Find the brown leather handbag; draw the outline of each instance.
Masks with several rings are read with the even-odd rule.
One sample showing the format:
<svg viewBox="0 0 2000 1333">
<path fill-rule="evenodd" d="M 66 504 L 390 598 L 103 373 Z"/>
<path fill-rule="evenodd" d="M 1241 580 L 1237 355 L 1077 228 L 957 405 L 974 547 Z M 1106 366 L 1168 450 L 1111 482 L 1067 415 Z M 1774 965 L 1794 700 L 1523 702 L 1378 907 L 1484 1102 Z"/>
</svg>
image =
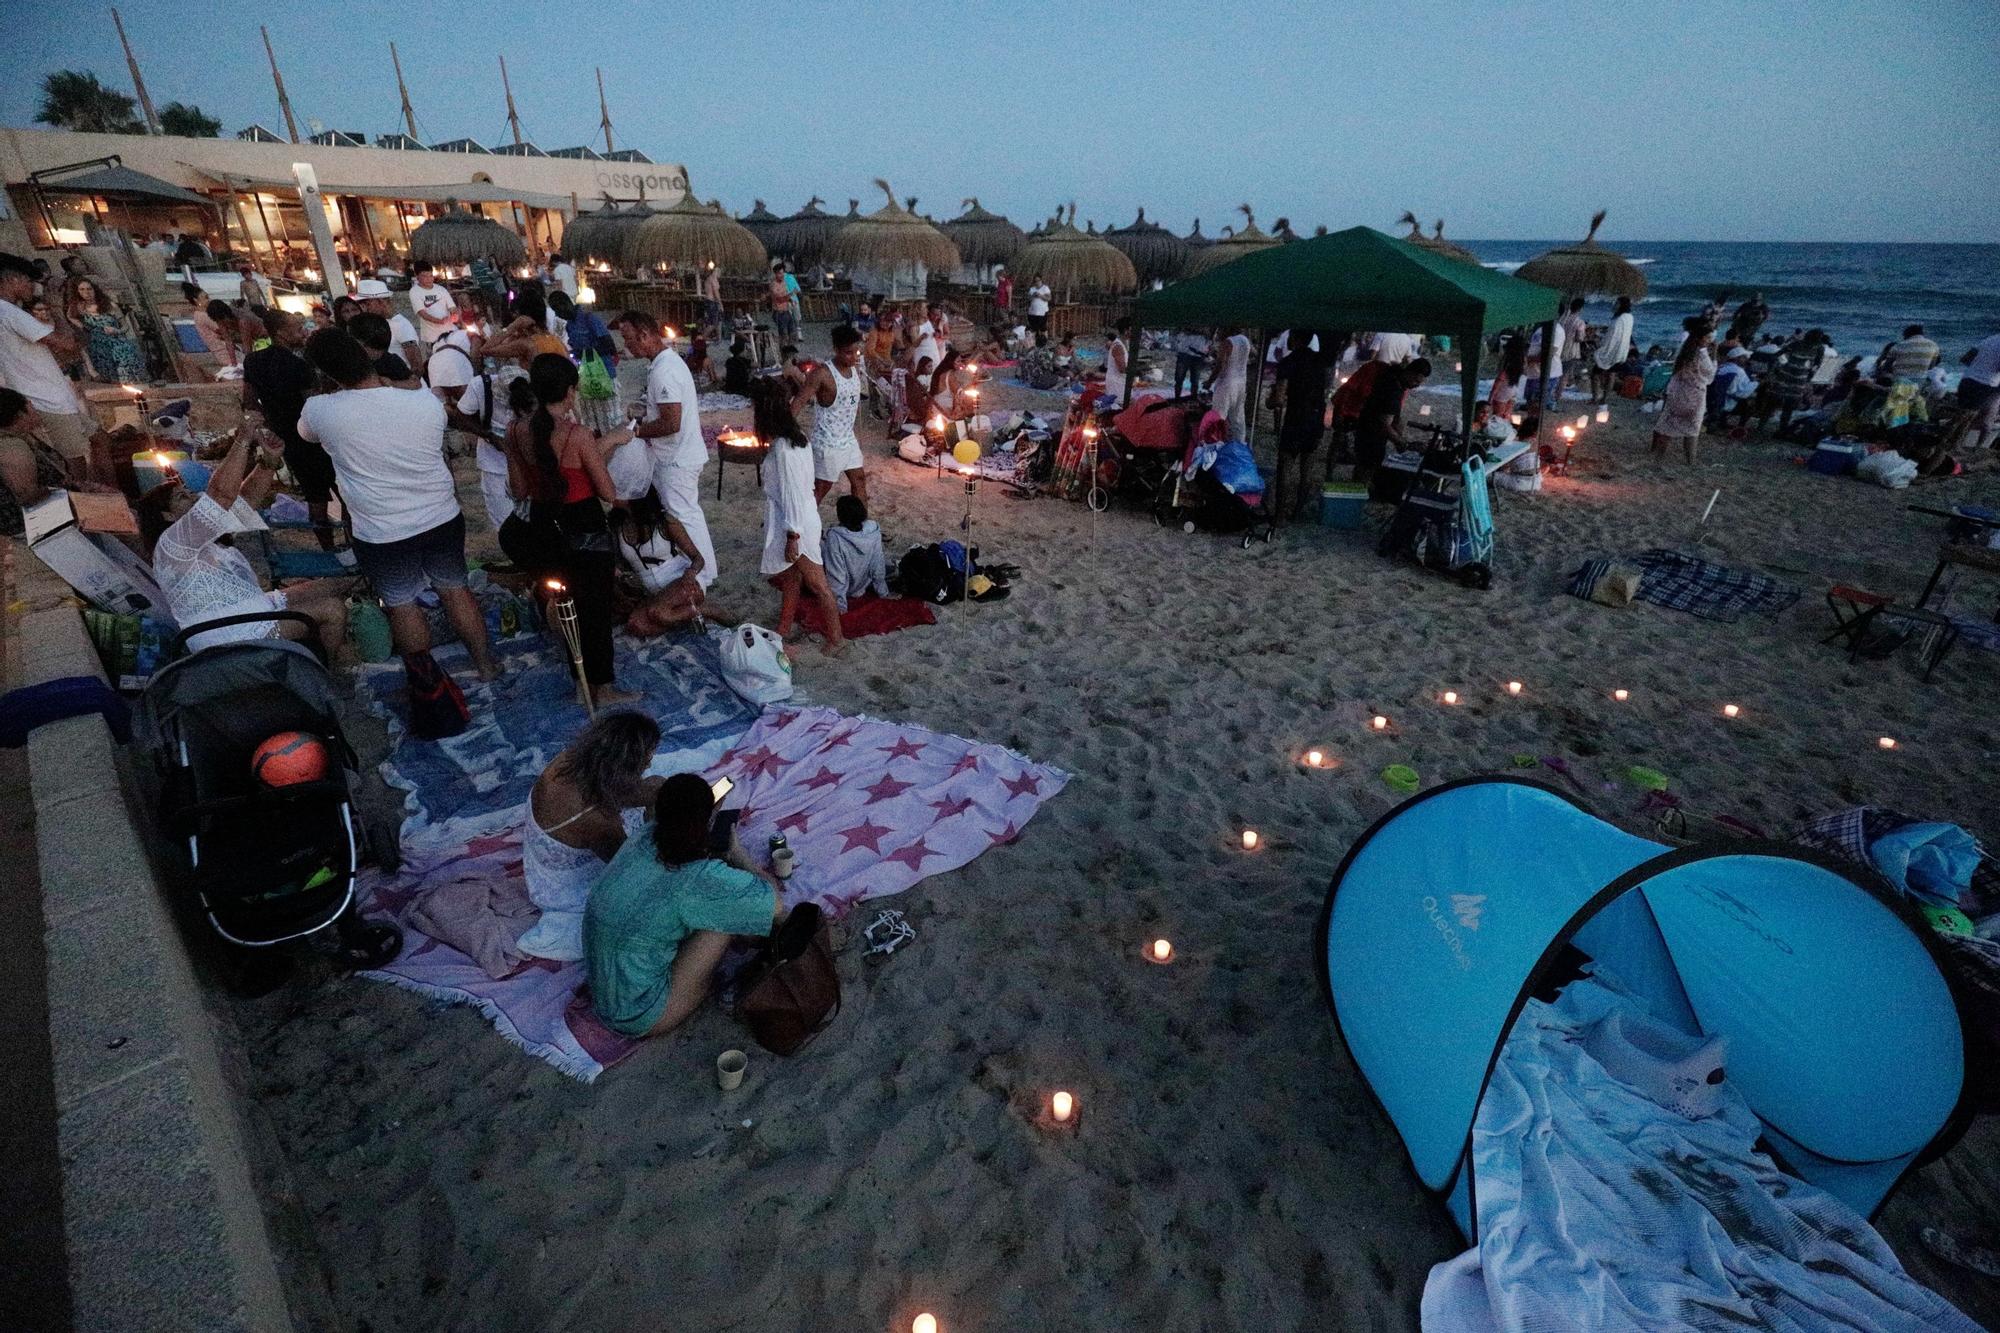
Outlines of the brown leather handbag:
<svg viewBox="0 0 2000 1333">
<path fill-rule="evenodd" d="M 831 1024 L 841 1008 L 841 996 L 828 923 L 817 904 L 803 903 L 794 908 L 746 970 L 736 1009 L 758 1044 L 777 1055 L 791 1055 Z"/>
</svg>

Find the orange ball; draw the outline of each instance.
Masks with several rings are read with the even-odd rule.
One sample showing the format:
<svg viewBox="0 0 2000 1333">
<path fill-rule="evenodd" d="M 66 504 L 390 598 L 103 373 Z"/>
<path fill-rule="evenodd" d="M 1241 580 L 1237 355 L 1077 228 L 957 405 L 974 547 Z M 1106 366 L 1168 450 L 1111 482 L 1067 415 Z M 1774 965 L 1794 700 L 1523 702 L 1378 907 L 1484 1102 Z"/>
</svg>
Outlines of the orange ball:
<svg viewBox="0 0 2000 1333">
<path fill-rule="evenodd" d="M 253 750 L 252 771 L 254 777 L 269 787 L 284 787 L 324 779 L 329 771 L 329 757 L 324 741 L 302 730 L 277 733 L 260 744 Z"/>
</svg>

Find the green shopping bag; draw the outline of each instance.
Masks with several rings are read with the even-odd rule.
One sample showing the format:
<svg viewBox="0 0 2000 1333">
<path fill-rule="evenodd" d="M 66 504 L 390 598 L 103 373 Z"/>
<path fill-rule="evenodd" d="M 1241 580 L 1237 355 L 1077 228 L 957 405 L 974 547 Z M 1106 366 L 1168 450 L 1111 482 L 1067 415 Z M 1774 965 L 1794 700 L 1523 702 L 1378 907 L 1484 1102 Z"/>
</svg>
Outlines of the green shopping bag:
<svg viewBox="0 0 2000 1333">
<path fill-rule="evenodd" d="M 593 349 L 585 354 L 579 369 L 578 398 L 593 400 L 606 400 L 616 397 L 616 387 L 613 378 L 597 352 Z"/>
</svg>

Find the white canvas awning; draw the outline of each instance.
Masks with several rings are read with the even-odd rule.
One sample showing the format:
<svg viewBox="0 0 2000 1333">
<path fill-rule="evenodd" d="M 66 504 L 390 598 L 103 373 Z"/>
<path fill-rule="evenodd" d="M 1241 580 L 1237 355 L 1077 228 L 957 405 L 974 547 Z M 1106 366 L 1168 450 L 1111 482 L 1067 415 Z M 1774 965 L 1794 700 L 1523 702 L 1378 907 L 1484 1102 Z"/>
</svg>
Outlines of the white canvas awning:
<svg viewBox="0 0 2000 1333">
<path fill-rule="evenodd" d="M 321 177 L 320 184 L 321 193 L 373 199 L 417 201 L 439 203 L 454 199 L 462 203 L 517 203 L 534 208 L 567 211 L 571 206 L 571 197 L 503 186 L 487 182 L 458 182 L 424 185 L 400 185 L 353 183 Z M 296 180 L 218 174 L 183 164 L 231 189 L 261 191 L 297 191 Z"/>
</svg>

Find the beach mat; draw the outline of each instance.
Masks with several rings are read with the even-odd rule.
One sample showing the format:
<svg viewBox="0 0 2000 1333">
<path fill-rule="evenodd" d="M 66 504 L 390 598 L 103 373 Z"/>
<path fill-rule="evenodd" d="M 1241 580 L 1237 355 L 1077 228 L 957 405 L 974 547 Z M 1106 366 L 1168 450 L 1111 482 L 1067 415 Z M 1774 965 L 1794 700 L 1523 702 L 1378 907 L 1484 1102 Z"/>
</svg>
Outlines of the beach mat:
<svg viewBox="0 0 2000 1333">
<path fill-rule="evenodd" d="M 1733 622 L 1746 613 L 1769 617 L 1777 615 L 1795 603 L 1801 595 L 1801 588 L 1756 572 L 1731 568 L 1675 551 L 1654 548 L 1626 557 L 1592 559 L 1568 576 L 1567 592 L 1589 601 L 1599 584 L 1614 567 L 1637 568 L 1641 574 L 1637 598 L 1717 622 Z"/>
<path fill-rule="evenodd" d="M 653 772 L 698 770 L 738 782 L 728 804 L 742 809 L 738 834 L 755 859 L 764 862 L 772 833 L 785 833 L 799 865 L 784 894 L 787 903 L 813 901 L 838 918 L 866 899 L 900 892 L 929 876 L 964 865 L 989 848 L 1016 839 L 1038 808 L 1066 784 L 1068 775 L 1005 749 L 926 730 L 810 708 L 767 711 L 732 747 L 725 737 L 656 757 Z M 525 816 L 526 791 L 509 807 L 472 810 L 405 829 L 403 866 L 394 876 L 365 871 L 358 884 L 365 914 L 394 916 L 406 926 L 405 949 L 394 963 L 363 975 L 446 1003 L 472 1005 L 510 1042 L 574 1078 L 589 1082 L 638 1047 L 600 1022 L 582 992 L 586 979 L 583 965 L 530 959 L 502 979 L 491 978 L 470 956 L 409 926 L 410 912 L 428 891 L 468 879 L 521 875 L 520 829 Z"/>
<path fill-rule="evenodd" d="M 840 615 L 842 634 L 850 639 L 889 633 L 915 626 L 936 624 L 936 616 L 928 603 L 913 598 L 897 597 L 882 598 L 869 596 L 851 600 L 848 609 Z M 825 630 L 824 620 L 817 603 L 809 600 L 800 602 L 800 626 L 808 633 L 823 635 Z"/>
<path fill-rule="evenodd" d="M 407 734 L 407 682 L 400 662 L 359 668 L 355 676 L 357 697 L 386 721 L 392 738 L 391 754 L 380 770 L 385 782 L 405 793 L 404 840 L 430 823 L 521 805 L 544 766 L 579 734 L 587 722 L 566 657 L 538 633 L 517 635 L 494 646 L 507 674 L 498 682 L 480 683 L 461 644 L 439 647 L 433 654 L 465 690 L 473 723 L 463 734 L 440 741 L 424 741 Z M 758 714 L 721 680 L 718 642 L 712 637 L 688 633 L 635 642 L 621 633 L 614 638 L 618 683 L 646 696 L 633 706 L 661 724 L 663 750 L 688 750 L 742 733 Z"/>
</svg>

